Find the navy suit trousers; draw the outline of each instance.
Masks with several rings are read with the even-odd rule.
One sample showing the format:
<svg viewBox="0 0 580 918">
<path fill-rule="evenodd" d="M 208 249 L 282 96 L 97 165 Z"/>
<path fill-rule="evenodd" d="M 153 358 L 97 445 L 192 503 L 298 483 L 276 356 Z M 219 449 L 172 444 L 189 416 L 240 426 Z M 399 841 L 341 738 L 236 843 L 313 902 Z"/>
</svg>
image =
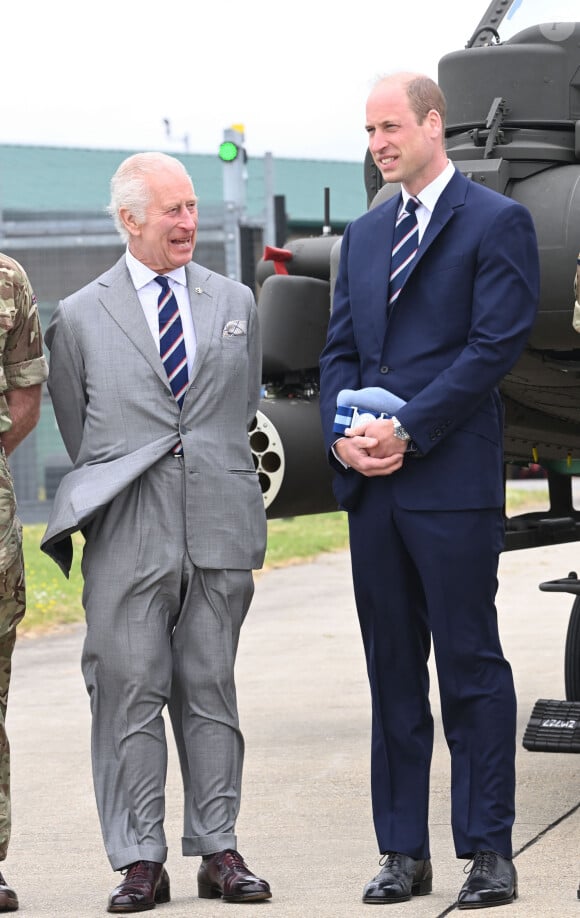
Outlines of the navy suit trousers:
<svg viewBox="0 0 580 918">
<path fill-rule="evenodd" d="M 514 819 L 516 701 L 511 669 L 500 644 L 495 603 L 498 560 L 504 537 L 503 517 L 499 508 L 453 511 L 410 511 L 399 508 L 393 495 L 393 478 L 365 479 L 360 504 L 349 515 L 354 588 L 372 696 L 372 800 L 374 821 L 380 852 L 397 851 L 418 859 L 430 857 L 428 824 L 429 776 L 433 742 L 433 720 L 429 700 L 428 660 L 433 642 L 445 735 L 451 754 L 451 822 L 457 858 L 469 858 L 478 850 L 493 850 L 508 858 L 512 856 L 511 831 Z"/>
</svg>

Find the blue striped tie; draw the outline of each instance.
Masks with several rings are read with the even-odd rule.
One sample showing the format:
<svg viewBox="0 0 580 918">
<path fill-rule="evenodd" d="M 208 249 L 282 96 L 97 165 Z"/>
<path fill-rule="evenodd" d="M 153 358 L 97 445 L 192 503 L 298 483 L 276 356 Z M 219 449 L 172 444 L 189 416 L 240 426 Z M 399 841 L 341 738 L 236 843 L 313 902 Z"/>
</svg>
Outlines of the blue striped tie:
<svg viewBox="0 0 580 918">
<path fill-rule="evenodd" d="M 159 330 L 160 340 L 160 355 L 166 371 L 172 391 L 179 406 L 181 408 L 187 387 L 188 381 L 188 371 L 182 324 L 177 302 L 166 277 L 158 275 L 155 279 L 162 289 L 158 299 Z"/>
<path fill-rule="evenodd" d="M 389 282 L 388 308 L 391 308 L 396 301 L 405 282 L 412 261 L 417 251 L 418 245 L 418 224 L 415 212 L 420 203 L 416 197 L 409 197 L 406 205 L 399 214 L 395 225 Z"/>
</svg>

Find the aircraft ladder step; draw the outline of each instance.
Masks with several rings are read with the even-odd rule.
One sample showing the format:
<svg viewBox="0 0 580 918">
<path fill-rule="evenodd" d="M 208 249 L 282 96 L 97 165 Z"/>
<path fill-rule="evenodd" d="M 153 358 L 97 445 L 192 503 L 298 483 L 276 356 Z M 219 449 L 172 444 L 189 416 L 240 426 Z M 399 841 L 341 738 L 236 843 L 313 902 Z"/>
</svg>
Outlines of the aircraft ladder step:
<svg viewBox="0 0 580 918">
<path fill-rule="evenodd" d="M 523 737 L 523 747 L 531 751 L 580 753 L 580 702 L 540 699 L 535 704 Z"/>
</svg>

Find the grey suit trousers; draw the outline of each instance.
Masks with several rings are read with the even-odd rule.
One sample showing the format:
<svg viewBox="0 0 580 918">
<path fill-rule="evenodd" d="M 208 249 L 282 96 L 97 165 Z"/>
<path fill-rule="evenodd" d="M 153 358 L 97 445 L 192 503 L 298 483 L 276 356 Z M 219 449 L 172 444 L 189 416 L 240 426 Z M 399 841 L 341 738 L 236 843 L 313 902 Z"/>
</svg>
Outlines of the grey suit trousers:
<svg viewBox="0 0 580 918">
<path fill-rule="evenodd" d="M 112 868 L 118 870 L 137 860 L 166 861 L 167 849 L 164 826 L 167 755 L 163 710 L 168 707 L 180 761 L 184 790 L 183 855 L 201 855 L 236 846 L 235 823 L 239 811 L 244 744 L 238 721 L 234 669 L 240 629 L 253 595 L 253 578 L 250 570 L 204 570 L 194 567 L 187 553 L 183 460 L 169 455 L 156 464 L 101 511 L 88 525 L 82 563 L 87 631 L 82 658 L 82 669 L 90 699 L 92 716 L 92 758 L 94 786 L 105 846 Z"/>
</svg>

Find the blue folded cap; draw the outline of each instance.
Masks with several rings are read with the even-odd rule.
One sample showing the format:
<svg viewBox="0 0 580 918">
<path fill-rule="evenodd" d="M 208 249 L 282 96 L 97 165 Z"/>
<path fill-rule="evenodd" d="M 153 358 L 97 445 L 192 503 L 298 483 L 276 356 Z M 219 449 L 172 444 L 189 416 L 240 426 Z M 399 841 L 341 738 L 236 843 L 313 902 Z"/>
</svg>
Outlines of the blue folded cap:
<svg viewBox="0 0 580 918">
<path fill-rule="evenodd" d="M 338 434 L 344 434 L 345 430 L 352 426 L 356 426 L 369 418 L 363 415 L 369 415 L 373 418 L 390 417 L 406 403 L 403 399 L 389 391 L 378 387 L 368 387 L 357 390 L 342 389 L 337 396 L 337 409 L 334 422 L 333 431 Z"/>
</svg>

